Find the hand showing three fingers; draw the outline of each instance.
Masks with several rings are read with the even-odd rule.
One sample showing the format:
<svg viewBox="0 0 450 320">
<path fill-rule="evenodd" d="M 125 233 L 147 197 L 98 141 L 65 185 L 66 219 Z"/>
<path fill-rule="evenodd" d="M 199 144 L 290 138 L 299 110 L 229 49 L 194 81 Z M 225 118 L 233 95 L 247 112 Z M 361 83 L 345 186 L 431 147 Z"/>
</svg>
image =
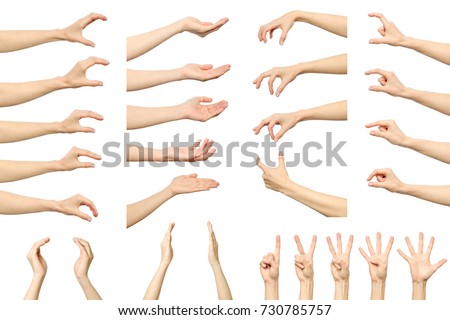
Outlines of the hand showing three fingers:
<svg viewBox="0 0 450 320">
<path fill-rule="evenodd" d="M 347 281 L 349 280 L 350 274 L 349 268 L 350 262 L 350 255 L 353 243 L 353 235 L 349 235 L 349 240 L 345 252 L 342 251 L 342 245 L 341 234 L 337 233 L 336 237 L 337 241 L 336 243 L 337 247 L 337 252 L 332 242 L 330 237 L 327 237 L 327 242 L 331 253 L 333 257 L 331 264 L 331 270 L 333 278 L 336 282 Z"/>
</svg>

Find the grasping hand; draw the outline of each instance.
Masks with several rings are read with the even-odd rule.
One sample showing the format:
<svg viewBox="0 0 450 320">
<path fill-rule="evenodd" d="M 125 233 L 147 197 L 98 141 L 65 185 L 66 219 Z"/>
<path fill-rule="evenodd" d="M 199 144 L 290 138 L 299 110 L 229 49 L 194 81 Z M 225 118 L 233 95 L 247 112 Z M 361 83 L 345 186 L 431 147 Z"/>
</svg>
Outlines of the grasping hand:
<svg viewBox="0 0 450 320">
<path fill-rule="evenodd" d="M 87 16 L 78 20 L 67 28 L 63 29 L 64 37 L 67 41 L 74 42 L 78 42 L 87 46 L 96 47 L 93 41 L 88 40 L 83 37 L 82 32 L 86 27 L 95 21 L 98 20 L 106 21 L 108 18 L 103 15 L 95 13 L 92 13 Z"/>
<path fill-rule="evenodd" d="M 82 162 L 77 158 L 82 157 L 88 157 L 95 160 L 101 160 L 101 156 L 87 150 L 80 149 L 76 147 L 74 147 L 59 161 L 60 167 L 62 171 L 71 171 L 80 168 L 91 168 L 95 167 L 95 164 L 90 162 Z"/>
<path fill-rule="evenodd" d="M 316 245 L 317 237 L 314 235 L 312 239 L 310 247 L 308 252 L 305 252 L 301 242 L 297 234 L 294 238 L 300 255 L 295 255 L 295 267 L 296 273 L 298 278 L 301 282 L 313 279 L 314 275 L 313 264 L 313 257 Z"/>
<path fill-rule="evenodd" d="M 95 65 L 102 65 L 106 66 L 109 65 L 109 61 L 99 58 L 95 57 L 91 57 L 87 59 L 79 62 L 63 77 L 64 82 L 68 88 L 77 88 L 85 86 L 89 86 L 93 87 L 102 86 L 103 82 L 96 80 L 88 80 L 86 77 L 86 71 L 91 67 Z"/>
<path fill-rule="evenodd" d="M 214 141 L 207 139 L 206 138 L 200 147 L 201 140 L 199 140 L 189 147 L 185 147 L 175 148 L 174 151 L 175 155 L 174 156 L 174 161 L 188 161 L 186 162 L 205 161 L 210 157 L 216 152 L 216 148 L 212 148 Z"/>
<path fill-rule="evenodd" d="M 295 113 L 287 113 L 285 114 L 275 114 L 261 121 L 259 125 L 253 129 L 255 134 L 259 134 L 261 129 L 265 126 L 268 126 L 268 130 L 271 137 L 275 142 L 282 138 L 285 133 L 296 125 L 298 121 L 294 114 Z M 278 133 L 275 135 L 273 131 L 275 125 L 280 125 L 281 127 Z"/>
<path fill-rule="evenodd" d="M 217 188 L 219 185 L 219 183 L 212 179 L 207 179 L 197 178 L 197 174 L 193 174 L 189 175 L 179 176 L 174 178 L 169 186 L 170 191 L 175 195 L 180 194 L 186 193 L 190 193 L 202 191 L 207 191 L 213 188 Z"/>
<path fill-rule="evenodd" d="M 385 169 L 378 169 L 372 172 L 368 178 L 369 184 L 367 184 L 371 187 L 379 188 L 383 188 L 391 192 L 400 192 L 404 186 L 403 182 L 399 180 L 392 170 L 392 169 L 387 168 Z M 377 178 L 377 182 L 371 182 L 372 178 Z"/>
<path fill-rule="evenodd" d="M 227 18 L 223 18 L 214 24 L 210 22 L 202 22 L 199 20 L 195 18 L 191 17 L 187 17 L 182 20 L 183 26 L 184 24 L 183 30 L 194 34 L 201 37 L 204 37 L 218 30 L 225 24 L 230 20 Z"/>
<path fill-rule="evenodd" d="M 91 211 L 94 217 L 98 217 L 98 212 L 93 202 L 90 200 L 79 194 L 74 196 L 65 200 L 59 201 L 57 203 L 57 211 L 67 215 L 71 215 L 76 216 L 84 220 L 91 222 L 92 218 L 88 215 L 84 213 L 79 208 L 86 205 Z"/>
<path fill-rule="evenodd" d="M 89 242 L 80 238 L 75 237 L 73 240 L 80 250 L 80 255 L 76 262 L 74 266 L 74 272 L 78 280 L 88 278 L 88 274 L 89 268 L 91 263 L 94 258 L 94 255 L 91 249 Z"/>
<path fill-rule="evenodd" d="M 45 260 L 41 254 L 41 247 L 48 243 L 51 239 L 47 237 L 35 243 L 34 244 L 31 249 L 27 257 L 30 264 L 33 270 L 35 276 L 40 277 L 45 277 L 47 270 L 47 264 Z"/>
<path fill-rule="evenodd" d="M 282 188 L 288 184 L 290 180 L 286 169 L 285 164 L 284 156 L 280 153 L 279 158 L 279 165 L 275 168 L 269 167 L 264 164 L 258 158 L 257 165 L 263 170 L 263 175 L 262 175 L 266 188 L 276 191 L 281 192 Z"/>
<path fill-rule="evenodd" d="M 383 14 L 379 13 L 370 13 L 368 17 L 374 17 L 378 18 L 382 22 L 382 26 L 377 30 L 383 38 L 378 38 L 370 39 L 368 43 L 375 44 L 386 44 L 394 46 L 400 46 L 406 40 L 406 36 L 401 33 L 399 29 L 395 25 L 395 24 L 389 21 L 385 18 Z"/>
<path fill-rule="evenodd" d="M 218 102 L 213 104 L 201 104 L 204 103 L 210 103 L 213 101 L 212 98 L 206 97 L 197 97 L 190 99 L 180 105 L 185 111 L 186 116 L 187 114 L 187 119 L 204 122 L 212 118 L 217 116 L 225 110 L 228 106 L 228 102 L 224 100 Z"/>
<path fill-rule="evenodd" d="M 402 84 L 394 72 L 385 71 L 380 69 L 374 69 L 366 72 L 365 74 L 368 75 L 377 74 L 381 76 L 378 80 L 381 86 L 370 86 L 368 90 L 378 92 L 383 92 L 395 97 L 403 95 L 407 88 Z"/>
<path fill-rule="evenodd" d="M 370 256 L 360 246 L 359 250 L 360 252 L 366 260 L 369 266 L 369 271 L 372 282 L 383 282 L 386 280 L 387 276 L 388 259 L 394 240 L 391 236 L 385 250 L 383 254 L 382 252 L 381 233 L 378 232 L 376 236 L 376 252 L 371 243 L 370 237 L 366 236 L 366 241 Z"/>
<path fill-rule="evenodd" d="M 288 33 L 294 24 L 296 19 L 295 15 L 291 12 L 290 12 L 260 27 L 258 34 L 259 41 L 264 41 L 262 42 L 267 43 L 267 33 L 270 33 L 270 39 L 272 39 L 274 31 L 279 28 L 281 29 L 282 33 L 280 37 L 279 44 L 283 45 L 286 39 Z"/>
<path fill-rule="evenodd" d="M 405 238 L 411 257 L 408 257 L 402 250 L 398 249 L 398 253 L 407 261 L 410 266 L 410 270 L 413 282 L 422 282 L 426 281 L 443 265 L 448 261 L 445 259 L 438 261 L 435 265 L 431 264 L 430 259 L 431 252 L 433 248 L 435 237 L 431 237 L 428 248 L 425 253 L 423 252 L 424 244 L 424 237 L 423 233 L 419 233 L 419 240 L 418 251 L 416 252 L 410 241 L 409 236 Z"/>
<path fill-rule="evenodd" d="M 202 65 L 196 64 L 187 64 L 182 68 L 182 72 L 184 79 L 188 79 L 202 81 L 206 81 L 218 78 L 224 74 L 229 71 L 231 66 L 229 64 L 213 69 L 213 65 L 209 64 Z"/>
<path fill-rule="evenodd" d="M 263 279 L 265 283 L 273 282 L 277 282 L 279 277 L 280 254 L 280 237 L 278 234 L 276 237 L 276 247 L 274 253 L 270 252 L 266 255 L 265 255 L 260 263 L 260 271 Z"/>
<path fill-rule="evenodd" d="M 385 139 L 394 145 L 401 145 L 407 137 L 403 133 L 394 120 L 383 120 L 381 121 L 377 121 L 366 125 L 366 128 L 372 128 L 377 126 L 379 131 L 375 130 L 370 131 L 371 136 L 381 137 Z"/>
<path fill-rule="evenodd" d="M 331 253 L 333 257 L 331 264 L 331 269 L 332 275 L 335 281 L 348 281 L 350 276 L 349 266 L 350 264 L 350 255 L 353 243 L 353 235 L 350 235 L 346 250 L 345 252 L 342 252 L 342 245 L 341 234 L 337 233 L 336 237 L 337 241 L 337 253 L 334 247 L 330 237 L 327 237 L 327 242 Z"/>
<path fill-rule="evenodd" d="M 80 125 L 80 120 L 86 118 L 90 118 L 101 121 L 104 119 L 103 116 L 91 111 L 81 110 L 75 110 L 64 120 L 61 123 L 62 131 L 65 133 L 74 133 L 78 132 L 91 133 L 95 133 L 95 129 L 90 127 L 85 127 Z"/>
<path fill-rule="evenodd" d="M 209 234 L 209 244 L 208 259 L 211 266 L 214 267 L 220 265 L 219 256 L 219 245 L 216 239 L 211 222 L 208 221 L 207 226 L 208 226 Z"/>
<path fill-rule="evenodd" d="M 277 78 L 281 78 L 281 82 L 279 86 L 276 91 L 276 95 L 278 98 L 283 91 L 285 87 L 297 77 L 301 72 L 297 71 L 295 66 L 289 66 L 287 67 L 276 67 L 264 72 L 256 79 L 252 83 L 256 85 L 256 89 L 260 88 L 262 80 L 269 77 L 268 84 L 270 94 L 273 95 L 274 91 L 273 86 L 274 82 Z"/>
<path fill-rule="evenodd" d="M 174 223 L 170 223 L 167 231 L 162 242 L 161 243 L 161 264 L 169 265 L 171 262 L 173 258 L 173 249 L 171 243 L 172 239 L 172 235 L 171 234 L 173 229 L 175 225 Z"/>
</svg>

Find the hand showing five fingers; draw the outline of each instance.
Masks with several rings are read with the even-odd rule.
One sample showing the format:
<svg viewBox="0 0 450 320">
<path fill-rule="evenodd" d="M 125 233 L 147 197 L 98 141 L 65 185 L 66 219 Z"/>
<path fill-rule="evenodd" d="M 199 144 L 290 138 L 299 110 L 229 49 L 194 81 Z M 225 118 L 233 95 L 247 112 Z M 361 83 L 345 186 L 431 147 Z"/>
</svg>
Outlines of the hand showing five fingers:
<svg viewBox="0 0 450 320">
<path fill-rule="evenodd" d="M 98 212 L 93 202 L 90 200 L 79 194 L 65 200 L 59 201 L 57 203 L 57 211 L 64 214 L 72 216 L 76 216 L 84 220 L 92 221 L 92 218 L 88 215 L 84 213 L 80 210 L 80 207 L 85 206 L 89 208 L 95 218 L 98 216 Z"/>
<path fill-rule="evenodd" d="M 204 122 L 212 118 L 217 116 L 225 110 L 228 106 L 228 101 L 223 100 L 211 105 L 212 99 L 208 97 L 197 97 L 190 99 L 180 105 L 185 111 L 187 119 Z M 207 104 L 201 104 L 203 103 L 209 103 Z"/>
<path fill-rule="evenodd" d="M 342 245 L 341 234 L 337 233 L 336 237 L 337 241 L 336 246 L 337 244 L 337 252 L 332 242 L 330 237 L 327 237 L 327 242 L 331 253 L 333 257 L 331 264 L 331 269 L 332 275 L 335 281 L 348 281 L 350 276 L 349 265 L 350 267 L 350 255 L 353 243 L 353 235 L 349 235 L 349 240 L 345 252 L 342 251 Z"/>
<path fill-rule="evenodd" d="M 86 77 L 86 73 L 88 69 L 95 65 L 102 65 L 106 66 L 109 65 L 109 61 L 100 58 L 94 57 L 89 58 L 79 62 L 63 77 L 65 85 L 70 88 L 77 88 L 85 86 L 89 86 L 94 87 L 101 86 L 104 84 L 100 81 L 96 80 L 88 80 Z"/>
<path fill-rule="evenodd" d="M 95 21 L 99 20 L 106 21 L 107 17 L 103 15 L 95 13 L 92 13 L 87 16 L 80 19 L 68 27 L 63 30 L 65 40 L 72 42 L 78 42 L 88 46 L 95 47 L 95 43 L 83 37 L 82 32 L 85 28 Z"/>
<path fill-rule="evenodd" d="M 369 236 L 366 237 L 366 241 L 369 252 L 369 254 L 366 253 L 363 248 L 359 248 L 360 252 L 366 260 L 369 266 L 369 271 L 372 282 L 383 282 L 386 280 L 387 276 L 388 258 L 393 244 L 394 238 L 391 236 L 384 252 L 382 252 L 381 233 L 378 232 L 376 236 L 376 250 L 374 250 Z"/>
<path fill-rule="evenodd" d="M 395 25 L 395 24 L 389 21 L 385 18 L 383 14 L 379 13 L 370 13 L 368 17 L 376 17 L 382 22 L 382 26 L 377 30 L 383 38 L 378 38 L 370 39 L 368 43 L 375 44 L 386 44 L 396 46 L 402 45 L 406 39 L 406 36 L 401 33 L 399 29 Z"/>
<path fill-rule="evenodd" d="M 186 193 L 190 193 L 202 191 L 207 191 L 213 188 L 217 188 L 219 185 L 219 183 L 212 179 L 207 179 L 197 178 L 197 174 L 193 174 L 189 175 L 179 176 L 174 178 L 169 186 L 170 191 L 175 195 L 180 194 Z"/>
</svg>

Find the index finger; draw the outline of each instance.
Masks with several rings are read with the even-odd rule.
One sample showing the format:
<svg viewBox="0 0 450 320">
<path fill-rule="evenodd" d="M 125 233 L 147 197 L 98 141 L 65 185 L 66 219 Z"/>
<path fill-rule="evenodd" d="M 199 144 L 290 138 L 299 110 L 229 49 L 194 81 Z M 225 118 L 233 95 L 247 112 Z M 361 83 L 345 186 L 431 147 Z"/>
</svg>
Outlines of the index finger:
<svg viewBox="0 0 450 320">
<path fill-rule="evenodd" d="M 256 161 L 257 166 L 265 173 L 268 171 L 269 167 L 262 163 L 262 162 L 259 157 Z"/>
<path fill-rule="evenodd" d="M 40 240 L 34 243 L 30 252 L 37 252 L 38 249 L 43 246 L 50 241 L 50 238 L 48 237 L 45 238 Z"/>
<path fill-rule="evenodd" d="M 96 217 L 98 216 L 98 212 L 97 209 L 92 201 L 82 196 L 81 195 L 81 200 L 80 205 L 83 206 L 83 205 L 88 207 L 91 211 L 92 212 L 94 217 Z"/>
<path fill-rule="evenodd" d="M 354 236 L 350 234 L 348 243 L 346 249 L 346 251 L 345 252 L 347 256 L 349 256 L 352 249 Z"/>
<path fill-rule="evenodd" d="M 367 128 L 371 128 L 377 126 L 387 126 L 388 124 L 388 122 L 384 120 L 379 120 L 381 121 L 377 121 L 370 123 L 365 126 Z"/>
<path fill-rule="evenodd" d="M 384 70 L 378 69 L 371 69 L 373 70 L 366 71 L 365 74 L 368 75 L 378 74 L 386 78 L 388 77 L 388 72 Z"/>
<path fill-rule="evenodd" d="M 78 114 L 79 119 L 88 118 L 92 118 L 98 120 L 103 120 L 104 118 L 103 116 L 99 114 L 92 111 L 86 110 L 80 110 Z"/>
<path fill-rule="evenodd" d="M 87 69 L 97 64 L 100 64 L 105 66 L 109 64 L 109 61 L 105 59 L 97 57 L 91 57 L 85 60 L 86 65 L 86 69 Z"/>
<path fill-rule="evenodd" d="M 301 255 L 305 254 L 305 252 L 299 237 L 298 235 L 295 235 L 294 238 L 295 241 L 299 252 Z"/>
<path fill-rule="evenodd" d="M 379 18 L 383 25 L 386 26 L 386 25 L 388 22 L 388 21 L 384 16 L 382 13 L 369 13 L 369 17 L 374 17 Z"/>
<path fill-rule="evenodd" d="M 280 255 L 280 249 L 281 245 L 280 236 L 278 235 L 277 234 L 276 239 L 275 255 L 278 259 Z"/>
<path fill-rule="evenodd" d="M 376 176 L 381 175 L 386 175 L 386 170 L 382 169 L 377 169 L 375 170 L 371 173 L 367 179 L 367 181 L 373 180 L 372 179 Z"/>
<path fill-rule="evenodd" d="M 82 149 L 77 149 L 77 151 L 76 153 L 78 157 L 82 156 L 91 158 L 97 160 L 101 160 L 101 156 L 92 152 L 88 150 Z"/>
<path fill-rule="evenodd" d="M 334 257 L 336 256 L 336 252 L 331 239 L 328 235 L 327 240 L 327 241 L 329 249 L 333 256 Z"/>
</svg>

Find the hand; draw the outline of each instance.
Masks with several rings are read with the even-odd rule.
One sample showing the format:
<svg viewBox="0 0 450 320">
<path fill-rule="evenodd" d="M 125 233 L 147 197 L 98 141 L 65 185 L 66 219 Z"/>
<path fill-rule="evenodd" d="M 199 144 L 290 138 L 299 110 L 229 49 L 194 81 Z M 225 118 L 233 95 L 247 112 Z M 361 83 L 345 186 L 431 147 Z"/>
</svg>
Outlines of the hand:
<svg viewBox="0 0 450 320">
<path fill-rule="evenodd" d="M 400 81 L 394 72 L 390 72 L 378 69 L 374 69 L 366 72 L 365 74 L 368 75 L 377 74 L 381 76 L 378 80 L 381 86 L 370 86 L 368 90 L 378 92 L 383 92 L 395 97 L 404 95 L 407 89 Z"/>
<path fill-rule="evenodd" d="M 386 281 L 387 275 L 388 259 L 394 240 L 391 236 L 385 250 L 383 254 L 382 252 L 381 233 L 377 232 L 376 248 L 376 252 L 374 249 L 368 236 L 366 237 L 366 241 L 370 256 L 360 246 L 359 250 L 360 252 L 366 260 L 369 266 L 369 271 L 372 282 L 382 282 Z"/>
<path fill-rule="evenodd" d="M 174 148 L 174 161 L 188 161 L 186 162 L 204 161 L 210 157 L 216 152 L 216 148 L 211 148 L 214 142 L 206 138 L 200 147 L 201 140 L 199 140 L 190 147 L 184 147 Z"/>
<path fill-rule="evenodd" d="M 346 250 L 345 252 L 342 252 L 342 245 L 341 234 L 338 232 L 336 236 L 337 240 L 337 253 L 334 247 L 330 237 L 327 237 L 327 242 L 331 253 L 333 257 L 331 264 L 331 269 L 332 275 L 335 281 L 348 281 L 350 276 L 349 266 L 350 264 L 350 255 L 353 243 L 353 235 L 350 235 Z"/>
<path fill-rule="evenodd" d="M 183 25 L 183 30 L 194 34 L 201 37 L 204 37 L 218 30 L 230 20 L 227 18 L 223 18 L 214 24 L 210 22 L 202 22 L 195 18 L 191 17 L 187 17 L 182 20 L 181 21 Z"/>
<path fill-rule="evenodd" d="M 400 181 L 391 169 L 378 169 L 371 173 L 367 180 L 369 182 L 368 186 L 378 188 L 383 188 L 391 192 L 399 192 L 401 193 L 404 186 L 403 182 Z M 370 182 L 373 178 L 377 178 L 377 182 Z"/>
<path fill-rule="evenodd" d="M 70 114 L 67 118 L 60 123 L 61 129 L 62 127 L 62 132 L 67 133 L 74 133 L 78 132 L 91 133 L 95 133 L 95 128 L 85 127 L 80 125 L 80 120 L 86 118 L 90 118 L 101 121 L 103 120 L 103 116 L 91 111 L 80 110 L 76 110 Z"/>
<path fill-rule="evenodd" d="M 303 248 L 302 244 L 297 234 L 294 238 L 300 255 L 295 255 L 295 268 L 298 279 L 302 282 L 305 281 L 312 280 L 314 276 L 313 263 L 313 257 L 316 245 L 317 237 L 313 236 L 309 251 L 306 253 Z"/>
<path fill-rule="evenodd" d="M 209 64 L 202 65 L 194 64 L 186 64 L 182 69 L 183 78 L 188 79 L 202 81 L 206 81 L 218 78 L 230 70 L 231 65 L 224 65 L 220 67 L 213 69 L 213 65 Z"/>
<path fill-rule="evenodd" d="M 283 45 L 286 39 L 288 33 L 294 24 L 296 20 L 296 16 L 293 12 L 289 12 L 281 17 L 274 20 L 260 27 L 258 34 L 259 41 L 264 41 L 262 42 L 267 43 L 267 33 L 271 32 L 270 33 L 270 39 L 272 39 L 274 31 L 279 28 L 281 29 L 282 33 L 280 37 L 279 44 Z"/>
<path fill-rule="evenodd" d="M 285 87 L 297 77 L 300 73 L 295 66 L 290 66 L 286 67 L 276 67 L 269 70 L 263 73 L 252 83 L 256 85 L 256 89 L 260 88 L 262 80 L 265 78 L 269 77 L 268 84 L 270 93 L 272 96 L 274 92 L 273 85 L 276 78 L 280 78 L 281 82 L 276 92 L 276 95 L 278 98 L 283 91 Z"/>
<path fill-rule="evenodd" d="M 264 181 L 266 188 L 270 189 L 275 191 L 282 192 L 283 188 L 289 184 L 290 180 L 287 171 L 285 167 L 285 162 L 284 157 L 281 153 L 279 156 L 279 166 L 275 168 L 269 167 L 264 164 L 258 158 L 257 163 L 258 167 L 262 168 L 263 173 L 262 177 Z"/>
<path fill-rule="evenodd" d="M 91 263 L 94 258 L 94 255 L 91 249 L 89 242 L 84 240 L 80 238 L 73 238 L 73 240 L 80 249 L 80 255 L 76 262 L 74 266 L 74 271 L 77 279 L 84 279 L 88 278 L 88 274 L 89 268 Z"/>
<path fill-rule="evenodd" d="M 193 174 L 189 175 L 179 176 L 174 178 L 169 186 L 169 189 L 174 195 L 186 193 L 190 193 L 202 191 L 207 191 L 213 188 L 217 188 L 219 185 L 219 183 L 212 179 L 205 179 L 197 178 L 197 174 Z"/>
<path fill-rule="evenodd" d="M 208 221 L 207 226 L 208 226 L 209 234 L 209 247 L 208 258 L 209 262 L 212 267 L 219 266 L 220 266 L 219 255 L 219 245 L 216 239 L 211 222 Z"/>
<path fill-rule="evenodd" d="M 109 61 L 99 58 L 95 57 L 91 57 L 87 59 L 79 62 L 63 77 L 64 84 L 70 88 L 77 88 L 85 86 L 97 87 L 98 86 L 103 86 L 103 82 L 96 80 L 88 80 L 86 77 L 86 71 L 91 67 L 98 64 L 106 66 L 109 65 Z"/>
<path fill-rule="evenodd" d="M 212 102 L 212 99 L 208 97 L 197 97 L 190 99 L 180 105 L 182 109 L 183 109 L 187 119 L 204 122 L 212 118 L 217 116 L 225 110 L 228 106 L 228 102 L 223 100 L 213 104 L 200 104 L 203 103 L 208 103 Z"/>
<path fill-rule="evenodd" d="M 76 147 L 74 147 L 59 161 L 59 165 L 62 171 L 71 171 L 80 168 L 94 168 L 96 164 L 89 162 L 83 162 L 79 161 L 78 157 L 87 157 L 91 158 L 95 160 L 101 160 L 101 156 L 87 150 L 80 149 Z"/>
<path fill-rule="evenodd" d="M 394 46 L 402 46 L 405 41 L 407 37 L 401 33 L 394 23 L 391 22 L 386 19 L 383 14 L 379 13 L 371 13 L 368 17 L 374 17 L 378 18 L 382 22 L 383 26 L 378 29 L 378 31 L 383 38 L 378 38 L 370 39 L 369 42 L 371 44 L 386 44 Z"/>
<path fill-rule="evenodd" d="M 416 252 L 410 241 L 409 237 L 405 238 L 411 257 L 408 257 L 402 250 L 398 249 L 398 253 L 407 261 L 410 266 L 410 270 L 413 282 L 424 282 L 428 280 L 439 268 L 447 262 L 447 260 L 443 259 L 438 262 L 434 265 L 430 263 L 430 258 L 431 252 L 433 248 L 435 237 L 431 237 L 428 248 L 425 253 L 423 252 L 424 242 L 424 237 L 423 233 L 419 233 L 419 239 L 418 252 Z"/>
<path fill-rule="evenodd" d="M 407 138 L 398 126 L 394 120 L 384 120 L 382 121 L 377 121 L 366 125 L 366 128 L 370 128 L 378 126 L 378 131 L 374 130 L 370 131 L 371 136 L 381 137 L 385 139 L 394 145 L 402 145 Z"/>
<path fill-rule="evenodd" d="M 41 254 L 41 247 L 48 243 L 51 239 L 47 237 L 35 243 L 34 244 L 31 249 L 27 257 L 30 264 L 36 277 L 45 277 L 47 270 L 47 264 L 45 260 Z"/>
<path fill-rule="evenodd" d="M 260 263 L 260 271 L 263 279 L 265 283 L 278 282 L 279 275 L 280 253 L 280 237 L 278 234 L 276 237 L 276 247 L 274 253 L 269 253 L 265 255 Z"/>
<path fill-rule="evenodd" d="M 78 42 L 88 46 L 95 47 L 94 42 L 88 40 L 83 37 L 82 32 L 86 27 L 95 21 L 98 20 L 106 21 L 107 19 L 106 17 L 100 14 L 92 13 L 87 16 L 78 20 L 67 28 L 63 29 L 64 39 L 71 42 Z"/>
<path fill-rule="evenodd" d="M 162 242 L 161 243 L 161 264 L 167 265 L 168 266 L 171 262 L 173 258 L 173 249 L 171 244 L 172 238 L 172 237 L 171 233 L 175 225 L 174 223 L 170 223 L 167 231 Z"/>
<path fill-rule="evenodd" d="M 253 129 L 255 134 L 259 134 L 261 129 L 265 126 L 268 126 L 268 130 L 271 137 L 275 142 L 282 138 L 285 133 L 296 125 L 299 121 L 296 116 L 296 113 L 288 113 L 286 114 L 275 114 L 261 121 L 259 125 Z M 275 136 L 273 129 L 275 125 L 280 125 L 281 127 L 279 131 Z"/>
<path fill-rule="evenodd" d="M 57 211 L 67 215 L 71 215 L 76 216 L 84 220 L 91 222 L 92 218 L 86 214 L 79 210 L 81 206 L 88 206 L 91 211 L 94 217 L 98 217 L 98 212 L 93 202 L 79 194 L 65 200 L 59 201 L 57 203 Z"/>
</svg>

